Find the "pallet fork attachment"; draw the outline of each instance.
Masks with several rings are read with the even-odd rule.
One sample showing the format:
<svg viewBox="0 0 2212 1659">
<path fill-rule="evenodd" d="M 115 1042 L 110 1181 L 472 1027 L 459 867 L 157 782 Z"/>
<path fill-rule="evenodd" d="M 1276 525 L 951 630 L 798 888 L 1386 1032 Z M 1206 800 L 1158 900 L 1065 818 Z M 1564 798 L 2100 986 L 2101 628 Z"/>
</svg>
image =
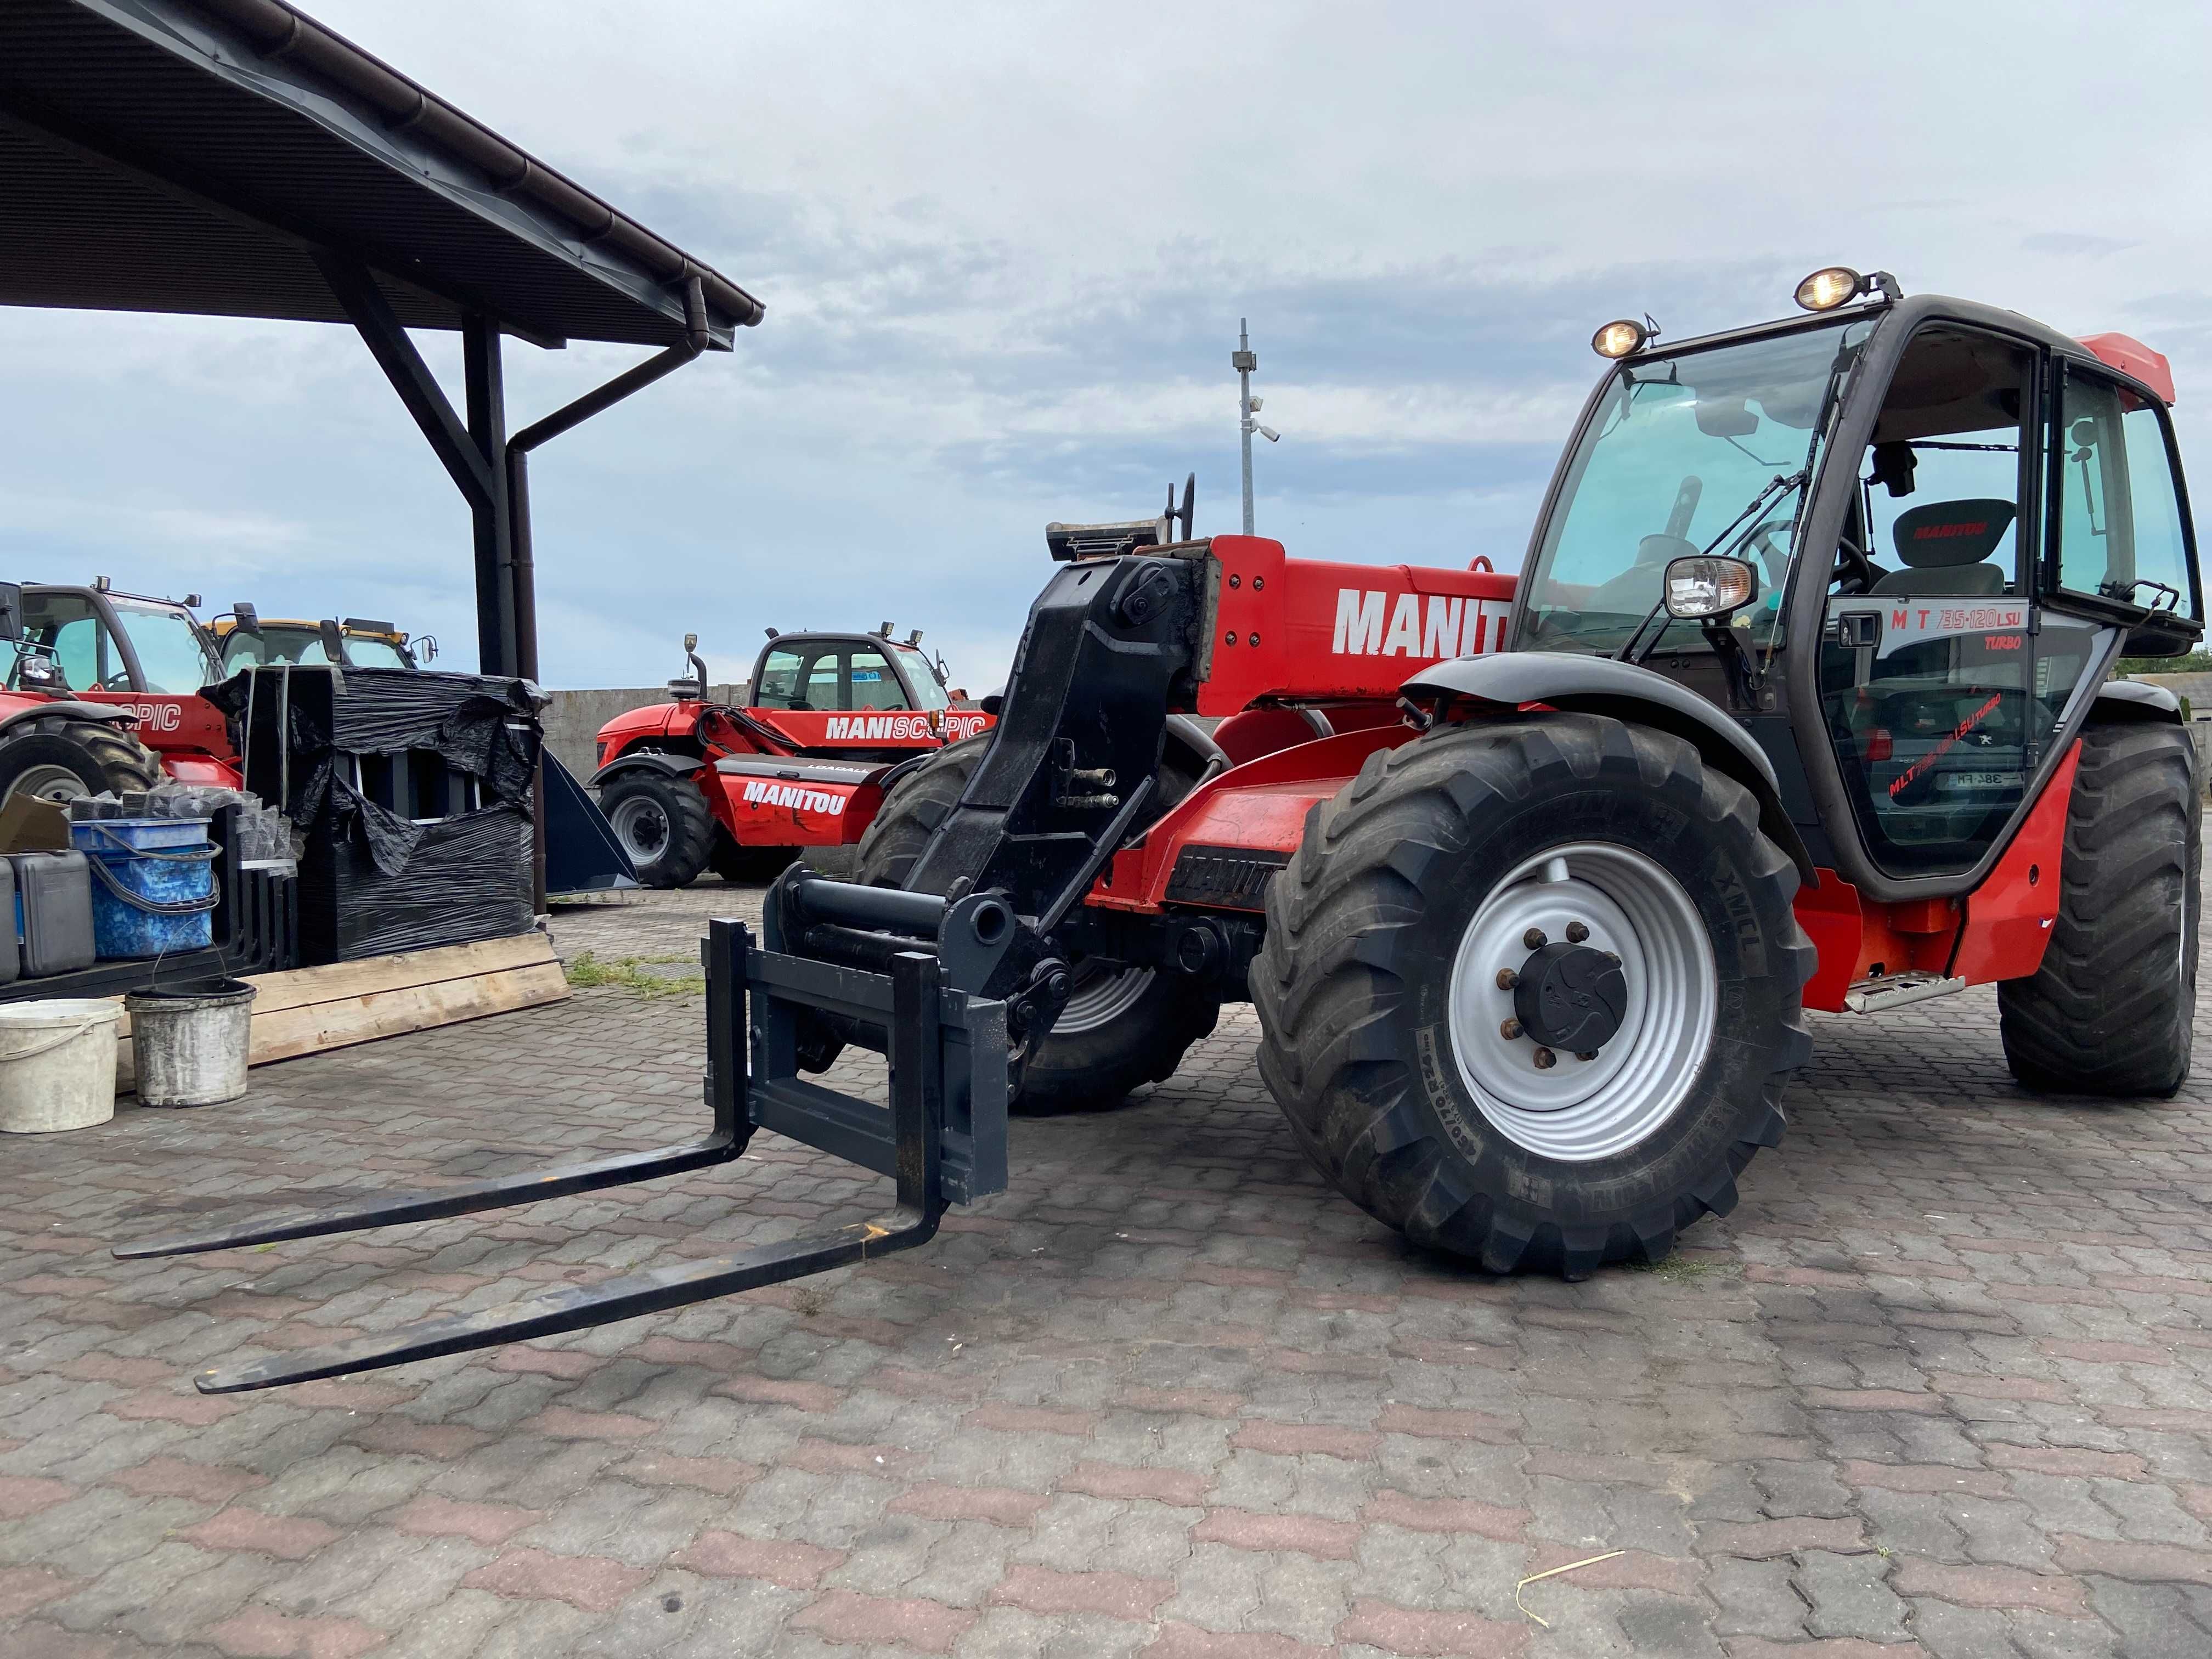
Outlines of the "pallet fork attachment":
<svg viewBox="0 0 2212 1659">
<path fill-rule="evenodd" d="M 738 1158 L 756 1128 L 768 1128 L 896 1180 L 896 1205 L 883 1217 L 836 1231 L 551 1291 L 508 1306 L 425 1322 L 385 1334 L 201 1373 L 202 1392 L 227 1393 L 345 1374 L 638 1317 L 912 1248 L 933 1237 L 946 1202 L 969 1203 L 1006 1188 L 1006 1111 L 1030 1036 L 1050 1030 L 1071 992 L 1071 973 L 1056 932 L 1152 799 L 1170 709 L 1188 708 L 1202 670 L 1218 572 L 1203 543 L 1061 566 L 1031 610 L 1000 721 L 969 785 L 899 890 L 835 882 L 794 865 L 769 890 L 759 945 L 737 921 L 714 921 L 706 944 L 708 1096 L 715 1126 L 705 1139 L 586 1164 L 276 1218 L 259 1224 L 118 1249 L 123 1258 L 183 1255 L 461 1215 L 628 1184 Z M 849 1044 L 889 1055 L 889 1108 L 809 1080 Z"/>
<path fill-rule="evenodd" d="M 1004 1189 L 1006 1050 L 1004 1005 L 945 988 L 939 958 L 925 940 L 890 955 L 883 973 L 842 968 L 759 948 L 742 922 L 715 920 L 703 945 L 708 970 L 708 1074 L 705 1089 L 716 1114 L 714 1132 L 703 1140 L 581 1165 L 276 1218 L 262 1224 L 117 1248 L 124 1259 L 195 1253 L 461 1215 L 618 1186 L 736 1159 L 757 1127 L 769 1127 L 896 1179 L 896 1203 L 885 1214 L 835 1231 L 561 1289 L 501 1307 L 436 1318 L 340 1344 L 202 1371 L 194 1380 L 201 1393 L 240 1392 L 357 1372 L 630 1319 L 836 1268 L 924 1244 L 934 1236 L 945 1205 Z M 889 1109 L 799 1079 L 792 1065 L 794 1000 L 805 1009 L 836 1005 L 883 1036 L 891 1069 Z"/>
</svg>

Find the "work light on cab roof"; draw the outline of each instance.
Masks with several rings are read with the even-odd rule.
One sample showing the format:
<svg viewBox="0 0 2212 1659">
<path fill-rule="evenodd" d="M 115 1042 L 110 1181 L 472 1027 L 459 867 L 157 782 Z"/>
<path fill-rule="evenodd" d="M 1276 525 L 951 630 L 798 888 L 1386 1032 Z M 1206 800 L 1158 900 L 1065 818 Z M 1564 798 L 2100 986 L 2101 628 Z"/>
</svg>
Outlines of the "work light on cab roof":
<svg viewBox="0 0 2212 1659">
<path fill-rule="evenodd" d="M 1648 323 L 1623 319 L 1603 325 L 1592 337 L 1592 348 L 1599 356 L 1612 359 L 1623 358 L 1641 349 L 1657 331 Z"/>
<path fill-rule="evenodd" d="M 1837 265 L 1817 270 L 1802 280 L 1794 291 L 1795 302 L 1808 311 L 1825 313 L 1858 297 L 1875 292 L 1893 301 L 1902 297 L 1902 291 L 1895 278 L 1885 270 L 1863 274 L 1850 267 Z"/>
</svg>

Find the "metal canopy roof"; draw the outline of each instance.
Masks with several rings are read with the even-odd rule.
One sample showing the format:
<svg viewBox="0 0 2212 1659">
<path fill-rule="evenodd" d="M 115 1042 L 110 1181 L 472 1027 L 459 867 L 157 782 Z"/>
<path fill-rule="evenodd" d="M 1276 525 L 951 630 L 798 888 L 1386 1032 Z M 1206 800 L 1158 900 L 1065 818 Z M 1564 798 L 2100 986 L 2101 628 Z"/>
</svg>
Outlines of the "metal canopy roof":
<svg viewBox="0 0 2212 1659">
<path fill-rule="evenodd" d="M 763 307 L 736 285 L 281 0 L 3 0 L 0 23 L 0 303 L 349 322 L 353 316 L 326 280 L 317 254 L 368 268 L 403 326 L 454 329 L 472 312 L 502 331 L 547 345 L 573 338 L 671 346 L 686 337 L 685 290 L 696 277 L 706 305 L 708 344 L 727 348 L 734 327 L 758 323 Z"/>
</svg>

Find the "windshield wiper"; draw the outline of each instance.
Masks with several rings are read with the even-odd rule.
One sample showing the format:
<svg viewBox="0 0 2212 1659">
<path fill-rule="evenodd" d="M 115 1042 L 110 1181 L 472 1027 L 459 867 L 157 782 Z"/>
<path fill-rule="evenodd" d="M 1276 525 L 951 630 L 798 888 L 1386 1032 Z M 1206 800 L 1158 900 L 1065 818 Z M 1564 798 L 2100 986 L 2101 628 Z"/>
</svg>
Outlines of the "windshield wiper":
<svg viewBox="0 0 2212 1659">
<path fill-rule="evenodd" d="M 1703 550 L 1701 556 L 1711 556 L 1747 520 L 1753 520 L 1777 495 L 1803 485 L 1808 477 L 1808 472 L 1803 468 L 1795 473 L 1775 476 Z M 1615 660 L 1641 664 L 1655 649 L 1666 631 L 1664 624 L 1652 636 L 1650 643 L 1641 656 L 1631 656 L 1632 650 L 1665 606 L 1664 577 L 1662 570 L 1661 597 L 1613 656 Z M 1736 544 L 1731 544 L 1728 556 L 1732 556 Z M 1742 539 L 1747 539 L 1751 532 L 1747 531 Z"/>
</svg>

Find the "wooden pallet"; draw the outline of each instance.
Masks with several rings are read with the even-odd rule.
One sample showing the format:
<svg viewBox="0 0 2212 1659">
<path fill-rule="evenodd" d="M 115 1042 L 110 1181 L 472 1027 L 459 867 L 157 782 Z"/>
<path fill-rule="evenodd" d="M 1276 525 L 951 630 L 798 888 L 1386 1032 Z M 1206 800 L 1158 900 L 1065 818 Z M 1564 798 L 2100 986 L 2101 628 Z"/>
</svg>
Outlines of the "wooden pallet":
<svg viewBox="0 0 2212 1659">
<path fill-rule="evenodd" d="M 548 936 L 535 931 L 514 937 L 260 975 L 245 981 L 258 988 L 251 1021 L 250 1064 L 256 1066 L 384 1037 L 566 1000 L 569 989 Z M 135 1084 L 134 1056 L 127 1012 L 119 1028 L 118 1091 L 128 1091 Z"/>
</svg>

